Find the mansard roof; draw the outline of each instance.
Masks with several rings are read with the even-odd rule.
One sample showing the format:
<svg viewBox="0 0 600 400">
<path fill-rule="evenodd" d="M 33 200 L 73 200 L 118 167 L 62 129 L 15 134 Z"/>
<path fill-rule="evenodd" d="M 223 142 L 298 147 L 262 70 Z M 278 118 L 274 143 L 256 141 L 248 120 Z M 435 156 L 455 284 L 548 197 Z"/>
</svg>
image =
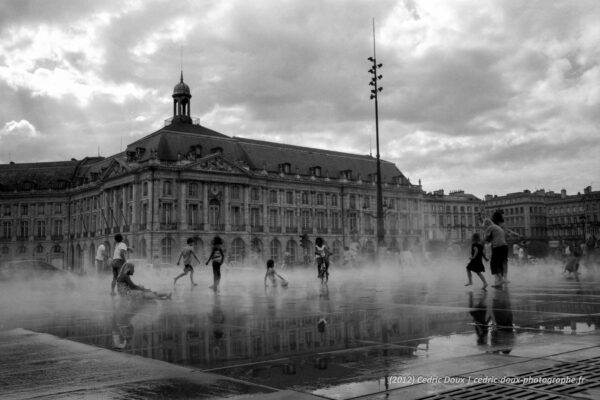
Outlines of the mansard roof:
<svg viewBox="0 0 600 400">
<path fill-rule="evenodd" d="M 202 156 L 218 150 L 224 158 L 233 162 L 240 162 L 246 165 L 252 170 L 265 170 L 269 172 L 280 172 L 280 164 L 289 163 L 291 172 L 308 176 L 310 168 L 321 167 L 321 175 L 338 178 L 342 172 L 351 170 L 353 179 L 361 178 L 365 180 L 374 179 L 376 172 L 376 159 L 371 156 L 347 153 L 237 137 L 231 137 L 199 125 L 184 123 L 174 123 L 130 144 L 127 148 L 126 153 L 136 154 L 137 162 L 144 162 L 152 157 L 153 151 L 159 160 L 174 162 L 194 152 L 196 147 Z M 402 183 L 409 183 L 407 179 L 393 163 L 381 160 L 382 178 L 388 182 L 395 179 Z"/>
<path fill-rule="evenodd" d="M 73 159 L 69 161 L 46 162 L 32 163 L 12 163 L 0 165 L 0 191 L 25 190 L 43 190 L 54 189 L 61 190 L 71 186 L 75 183 L 76 178 L 79 174 L 80 169 L 102 160 L 102 157 L 91 157 L 80 160 Z"/>
</svg>

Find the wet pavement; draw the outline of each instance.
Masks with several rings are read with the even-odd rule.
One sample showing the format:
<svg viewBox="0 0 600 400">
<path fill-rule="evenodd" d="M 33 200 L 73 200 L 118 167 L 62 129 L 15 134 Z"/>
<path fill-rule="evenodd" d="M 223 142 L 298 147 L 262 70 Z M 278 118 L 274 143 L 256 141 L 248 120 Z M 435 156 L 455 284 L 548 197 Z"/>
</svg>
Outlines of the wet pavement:
<svg viewBox="0 0 600 400">
<path fill-rule="evenodd" d="M 66 289 L 57 282 L 3 286 L 0 295 L 0 338 L 2 391 L 20 399 L 43 395 L 52 398 L 202 398 L 246 397 L 255 398 L 425 398 L 520 398 L 600 398 L 600 329 L 600 273 L 584 268 L 578 281 L 561 276 L 560 265 L 537 265 L 511 269 L 507 288 L 482 291 L 476 277 L 474 287 L 465 287 L 464 265 L 446 263 L 409 268 L 332 269 L 329 284 L 322 286 L 313 268 L 279 271 L 290 281 L 289 287 L 263 287 L 263 269 L 231 269 L 225 272 L 219 294 L 207 289 L 212 279 L 207 270 L 196 270 L 197 287 L 192 287 L 186 276 L 173 288 L 172 279 L 180 270 L 137 270 L 132 280 L 162 292 L 174 292 L 171 300 L 132 301 L 108 295 L 110 277 L 83 278 L 76 287 Z M 40 364 L 51 365 L 56 376 L 43 380 L 35 377 Z M 34 353 L 38 364 L 24 363 Z M 84 369 L 75 368 L 89 358 Z"/>
</svg>

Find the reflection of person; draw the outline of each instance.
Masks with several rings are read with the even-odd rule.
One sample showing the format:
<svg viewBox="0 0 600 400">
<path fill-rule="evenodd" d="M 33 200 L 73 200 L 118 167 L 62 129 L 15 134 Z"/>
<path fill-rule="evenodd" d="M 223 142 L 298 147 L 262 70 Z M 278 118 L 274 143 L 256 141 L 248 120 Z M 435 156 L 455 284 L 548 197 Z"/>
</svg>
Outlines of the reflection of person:
<svg viewBox="0 0 600 400">
<path fill-rule="evenodd" d="M 180 266 L 179 265 L 181 260 L 183 257 L 184 268 L 183 273 L 174 278 L 174 284 L 176 284 L 177 280 L 182 277 L 190 273 L 190 280 L 193 287 L 198 285 L 194 283 L 193 276 L 194 272 L 192 264 L 192 255 L 199 264 L 200 261 L 195 254 L 192 246 L 194 242 L 194 238 L 187 238 L 187 244 L 182 250 L 176 265 Z"/>
<path fill-rule="evenodd" d="M 223 326 L 225 323 L 225 315 L 221 307 L 220 300 L 219 296 L 215 296 L 214 301 L 212 313 L 209 316 L 210 321 L 213 325 L 213 330 L 214 346 L 212 350 L 212 353 L 215 359 L 216 358 L 220 357 L 222 340 L 225 335 Z"/>
<path fill-rule="evenodd" d="M 210 286 L 210 288 L 217 292 L 221 277 L 221 273 L 220 269 L 222 264 L 224 260 L 224 252 L 222 248 L 223 240 L 217 235 L 212 242 L 212 250 L 210 255 L 206 263 L 206 266 L 212 259 L 213 277 L 213 285 Z"/>
<path fill-rule="evenodd" d="M 115 293 L 115 286 L 117 282 L 117 278 L 122 267 L 127 259 L 127 245 L 123 242 L 123 238 L 121 234 L 116 234 L 114 238 L 115 240 L 115 246 L 114 250 L 113 259 L 111 263 L 113 278 L 111 284 L 111 294 L 114 295 Z"/>
<path fill-rule="evenodd" d="M 98 247 L 95 258 L 96 270 L 97 274 L 101 274 L 104 273 L 106 267 L 106 263 L 108 258 L 106 247 L 103 242 Z"/>
<path fill-rule="evenodd" d="M 154 292 L 140 285 L 136 285 L 131 279 L 131 277 L 134 273 L 134 265 L 131 263 L 125 263 L 122 267 L 117 278 L 117 290 L 121 296 L 124 296 L 133 298 L 156 299 L 171 299 L 171 294 L 167 294 Z"/>
<path fill-rule="evenodd" d="M 117 307 L 115 303 L 113 303 L 112 335 L 112 345 L 115 350 L 123 350 L 131 344 L 133 337 L 134 327 L 131 321 L 133 317 L 137 314 L 143 306 L 141 302 L 121 302 Z"/>
<path fill-rule="evenodd" d="M 491 334 L 491 344 L 496 348 L 495 352 L 500 352 L 504 354 L 509 354 L 512 349 L 515 336 L 513 324 L 513 317 L 508 290 L 496 290 L 494 294 L 492 305 L 492 318 L 494 322 L 494 328 Z"/>
<path fill-rule="evenodd" d="M 484 248 L 481 242 L 479 233 L 474 233 L 472 236 L 471 254 L 469 260 L 470 260 L 466 268 L 468 277 L 468 283 L 464 286 L 468 286 L 472 285 L 472 272 L 476 273 L 481 280 L 483 284 L 482 290 L 486 290 L 487 285 L 484 275 L 482 274 L 485 270 L 482 259 L 488 260 L 484 253 Z"/>
<path fill-rule="evenodd" d="M 487 312 L 487 306 L 486 302 L 487 298 L 487 292 L 483 292 L 483 295 L 479 299 L 476 305 L 474 301 L 474 296 L 472 292 L 469 292 L 469 308 L 471 309 L 469 312 L 473 319 L 475 330 L 477 337 L 477 344 L 482 345 L 487 344 L 487 338 L 489 327 L 489 323 L 491 319 Z"/>
</svg>

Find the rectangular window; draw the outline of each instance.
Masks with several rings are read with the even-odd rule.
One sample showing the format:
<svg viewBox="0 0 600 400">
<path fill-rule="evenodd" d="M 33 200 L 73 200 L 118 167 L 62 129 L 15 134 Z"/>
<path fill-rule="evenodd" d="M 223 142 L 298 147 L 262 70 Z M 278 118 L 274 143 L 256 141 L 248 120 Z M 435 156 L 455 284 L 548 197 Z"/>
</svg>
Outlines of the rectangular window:
<svg viewBox="0 0 600 400">
<path fill-rule="evenodd" d="M 173 213 L 173 204 L 169 202 L 164 202 L 162 203 L 161 204 L 161 223 L 166 224 L 170 224 L 174 222 Z"/>
<path fill-rule="evenodd" d="M 144 197 L 148 196 L 148 182 L 144 182 L 142 188 L 142 194 Z"/>
<path fill-rule="evenodd" d="M 10 205 L 5 205 L 4 207 L 4 211 L 3 215 L 6 216 L 11 216 L 11 210 L 12 210 Z"/>
<path fill-rule="evenodd" d="M 63 233 L 63 221 L 61 220 L 55 220 L 54 223 L 54 229 L 53 234 L 56 235 L 62 235 Z"/>
<path fill-rule="evenodd" d="M 269 227 L 271 228 L 275 228 L 279 226 L 279 217 L 278 210 L 274 209 L 270 209 L 272 210 L 269 210 Z"/>
<path fill-rule="evenodd" d="M 242 217 L 241 208 L 238 206 L 235 206 L 231 207 L 231 224 L 235 226 L 239 226 L 243 225 L 243 221 Z"/>
<path fill-rule="evenodd" d="M 22 204 L 21 207 L 21 211 L 20 215 L 23 216 L 27 216 L 28 214 L 28 205 L 24 204 Z"/>
<path fill-rule="evenodd" d="M 287 191 L 286 194 L 286 203 L 291 205 L 292 204 L 294 203 L 293 199 L 294 195 L 294 192 L 290 191 Z"/>
<path fill-rule="evenodd" d="M 326 220 L 326 216 L 325 212 L 324 212 L 320 211 L 322 212 L 317 212 L 317 228 L 320 229 L 324 229 L 327 227 Z"/>
<path fill-rule="evenodd" d="M 304 191 L 301 194 L 301 203 L 305 205 L 308 204 L 309 204 L 309 199 L 308 192 Z"/>
<path fill-rule="evenodd" d="M 148 214 L 148 203 L 143 203 L 141 209 L 140 222 L 142 225 L 146 225 L 147 224 Z"/>
<path fill-rule="evenodd" d="M 332 212 L 331 215 L 331 227 L 336 230 L 340 229 L 340 213 L 338 212 Z"/>
<path fill-rule="evenodd" d="M 187 215 L 187 221 L 189 225 L 195 225 L 199 224 L 199 209 L 198 204 L 188 204 Z"/>
<path fill-rule="evenodd" d="M 332 194 L 331 197 L 331 205 L 335 207 L 339 206 L 338 205 L 338 198 L 337 194 Z"/>
<path fill-rule="evenodd" d="M 29 236 L 29 222 L 27 221 L 20 221 L 19 237 L 24 238 L 28 238 Z"/>
<path fill-rule="evenodd" d="M 269 202 L 274 204 L 277 203 L 277 191 L 275 190 L 270 190 L 269 193 Z"/>
<path fill-rule="evenodd" d="M 254 201 L 260 201 L 260 193 L 258 188 L 255 187 L 251 189 L 251 200 Z"/>
<path fill-rule="evenodd" d="M 350 231 L 354 233 L 357 232 L 357 218 L 355 213 L 351 213 L 350 212 L 348 222 L 349 220 L 349 225 Z"/>
<path fill-rule="evenodd" d="M 173 193 L 172 182 L 170 181 L 164 181 L 163 184 L 163 196 L 171 196 Z"/>
<path fill-rule="evenodd" d="M 252 227 L 262 226 L 261 225 L 260 210 L 259 208 L 251 208 L 250 211 L 250 222 Z"/>
<path fill-rule="evenodd" d="M 285 224 L 287 228 L 294 228 L 295 226 L 294 210 L 286 210 L 285 213 Z"/>
<path fill-rule="evenodd" d="M 12 237 L 12 222 L 10 221 L 4 221 L 3 224 L 2 234 L 2 238 L 7 239 Z"/>
<path fill-rule="evenodd" d="M 45 237 L 46 235 L 46 225 L 45 221 L 36 221 L 36 236 L 39 237 Z"/>
<path fill-rule="evenodd" d="M 188 196 L 191 197 L 198 197 L 198 184 L 196 183 L 189 183 L 188 188 Z"/>
<path fill-rule="evenodd" d="M 307 210 L 303 210 L 301 216 L 302 229 L 305 230 L 310 229 L 311 227 L 310 221 L 311 222 L 310 216 L 310 212 Z"/>
<path fill-rule="evenodd" d="M 316 204 L 319 205 L 324 205 L 324 197 L 322 193 L 318 193 L 316 196 Z"/>
<path fill-rule="evenodd" d="M 241 198 L 241 193 L 240 186 L 236 185 L 233 185 L 231 188 L 231 198 L 235 200 L 240 200 Z"/>
<path fill-rule="evenodd" d="M 40 215 L 44 215 L 45 209 L 45 204 L 43 203 L 41 203 L 37 205 L 37 214 Z"/>
</svg>

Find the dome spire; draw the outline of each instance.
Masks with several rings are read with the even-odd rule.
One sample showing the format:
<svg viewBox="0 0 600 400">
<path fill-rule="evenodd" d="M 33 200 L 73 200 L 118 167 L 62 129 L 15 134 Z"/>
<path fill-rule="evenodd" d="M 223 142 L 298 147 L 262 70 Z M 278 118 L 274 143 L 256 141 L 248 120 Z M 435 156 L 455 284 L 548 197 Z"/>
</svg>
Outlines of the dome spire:
<svg viewBox="0 0 600 400">
<path fill-rule="evenodd" d="M 177 122 L 192 123 L 192 119 L 190 116 L 190 101 L 191 97 L 190 89 L 188 85 L 184 83 L 183 78 L 183 71 L 181 68 L 180 77 L 180 82 L 175 85 L 172 96 L 173 100 L 173 122 Z"/>
</svg>

